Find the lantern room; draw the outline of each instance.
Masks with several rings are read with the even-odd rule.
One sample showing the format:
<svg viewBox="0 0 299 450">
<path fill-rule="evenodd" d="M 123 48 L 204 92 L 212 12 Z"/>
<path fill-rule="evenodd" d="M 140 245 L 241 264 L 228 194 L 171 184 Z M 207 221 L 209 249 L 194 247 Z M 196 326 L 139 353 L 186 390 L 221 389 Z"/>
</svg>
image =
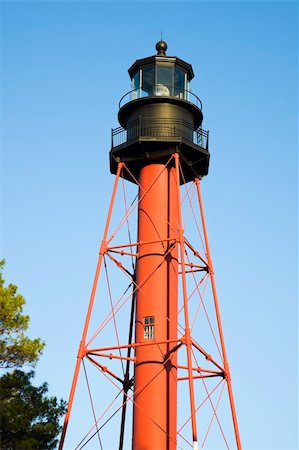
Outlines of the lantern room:
<svg viewBox="0 0 299 450">
<path fill-rule="evenodd" d="M 208 144 L 208 133 L 201 128 L 203 118 L 201 101 L 190 89 L 190 82 L 194 76 L 192 66 L 178 57 L 166 55 L 167 46 L 166 42 L 161 40 L 156 45 L 157 54 L 141 59 L 136 60 L 128 70 L 131 81 L 131 90 L 120 98 L 118 117 L 120 126 L 112 131 L 112 147 L 110 153 L 110 167 L 112 173 L 116 173 L 118 161 L 125 162 L 132 175 L 131 181 L 136 182 L 141 167 L 145 164 L 152 163 L 161 158 L 161 153 L 167 158 L 174 153 L 180 153 L 184 160 L 184 174 L 185 180 L 192 180 L 196 176 L 205 176 L 208 172 L 209 157 Z"/>
<path fill-rule="evenodd" d="M 166 54 L 167 45 L 165 41 L 161 41 L 156 44 L 157 55 L 151 57 L 136 61 L 129 70 L 132 83 L 131 100 L 149 96 L 169 96 L 189 100 L 189 95 L 190 89 L 189 84 L 194 75 L 191 66 L 187 63 L 176 57 L 167 57 Z"/>
</svg>

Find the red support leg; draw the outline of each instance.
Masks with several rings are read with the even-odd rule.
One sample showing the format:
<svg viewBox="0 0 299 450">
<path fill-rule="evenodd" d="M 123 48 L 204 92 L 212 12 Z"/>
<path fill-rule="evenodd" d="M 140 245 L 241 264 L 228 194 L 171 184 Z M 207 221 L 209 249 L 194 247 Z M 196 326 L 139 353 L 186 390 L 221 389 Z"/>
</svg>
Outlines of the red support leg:
<svg viewBox="0 0 299 450">
<path fill-rule="evenodd" d="M 195 180 L 196 185 L 203 229 L 206 251 L 206 255 L 208 263 L 215 308 L 216 316 L 217 320 L 220 339 L 224 363 L 224 367 L 227 385 L 232 417 L 234 428 L 237 447 L 238 450 L 242 449 L 237 417 L 233 394 L 229 367 L 223 332 L 218 299 L 215 281 L 213 266 L 211 256 L 209 243 L 205 218 L 202 199 L 200 188 L 200 183 L 199 178 Z"/>
<path fill-rule="evenodd" d="M 100 250 L 91 294 L 86 318 L 82 335 L 82 338 L 80 342 L 77 358 L 73 379 L 72 383 L 65 417 L 61 436 L 59 446 L 59 450 L 62 450 L 64 443 L 72 408 L 75 393 L 82 359 L 85 355 L 85 349 L 86 337 L 88 329 L 93 308 L 96 291 L 101 267 L 106 244 L 107 235 L 111 218 L 116 193 L 121 171 L 123 167 L 123 163 L 119 163 L 118 168 L 117 174 L 115 180 L 105 228 L 102 242 Z"/>
</svg>

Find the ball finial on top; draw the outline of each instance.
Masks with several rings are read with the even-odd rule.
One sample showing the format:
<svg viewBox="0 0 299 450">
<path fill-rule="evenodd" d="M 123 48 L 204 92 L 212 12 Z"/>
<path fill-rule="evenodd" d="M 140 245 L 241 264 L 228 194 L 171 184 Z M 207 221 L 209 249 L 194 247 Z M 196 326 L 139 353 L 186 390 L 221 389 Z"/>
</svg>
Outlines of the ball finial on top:
<svg viewBox="0 0 299 450">
<path fill-rule="evenodd" d="M 165 41 L 161 40 L 158 42 L 157 42 L 156 46 L 157 54 L 160 55 L 166 55 L 167 45 L 167 43 Z"/>
</svg>

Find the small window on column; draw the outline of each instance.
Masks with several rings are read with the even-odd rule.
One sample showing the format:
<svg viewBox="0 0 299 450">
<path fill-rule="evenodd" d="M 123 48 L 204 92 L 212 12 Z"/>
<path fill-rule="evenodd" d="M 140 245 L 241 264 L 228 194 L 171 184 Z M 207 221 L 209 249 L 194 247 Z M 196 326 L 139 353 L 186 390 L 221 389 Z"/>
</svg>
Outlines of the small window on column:
<svg viewBox="0 0 299 450">
<path fill-rule="evenodd" d="M 153 340 L 155 337 L 155 319 L 153 316 L 149 316 L 144 318 L 144 340 Z"/>
</svg>

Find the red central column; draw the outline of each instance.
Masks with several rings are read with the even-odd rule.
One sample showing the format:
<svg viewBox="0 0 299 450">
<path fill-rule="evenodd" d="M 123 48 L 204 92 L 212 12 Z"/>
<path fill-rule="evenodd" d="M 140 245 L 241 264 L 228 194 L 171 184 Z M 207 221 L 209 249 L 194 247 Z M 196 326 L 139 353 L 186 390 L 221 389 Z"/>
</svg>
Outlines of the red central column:
<svg viewBox="0 0 299 450">
<path fill-rule="evenodd" d="M 168 343 L 164 341 L 177 339 L 178 291 L 178 266 L 176 238 L 178 231 L 178 219 L 177 186 L 175 168 L 159 164 L 151 164 L 141 169 L 139 179 L 140 183 L 138 221 L 139 225 L 138 238 L 139 243 L 136 276 L 138 288 L 136 299 L 136 321 L 135 325 L 136 343 L 142 343 L 147 344 L 137 348 L 135 354 L 136 358 L 134 382 L 133 450 L 176 450 L 177 404 L 177 384 L 176 353 L 169 352 L 177 343 Z"/>
</svg>

